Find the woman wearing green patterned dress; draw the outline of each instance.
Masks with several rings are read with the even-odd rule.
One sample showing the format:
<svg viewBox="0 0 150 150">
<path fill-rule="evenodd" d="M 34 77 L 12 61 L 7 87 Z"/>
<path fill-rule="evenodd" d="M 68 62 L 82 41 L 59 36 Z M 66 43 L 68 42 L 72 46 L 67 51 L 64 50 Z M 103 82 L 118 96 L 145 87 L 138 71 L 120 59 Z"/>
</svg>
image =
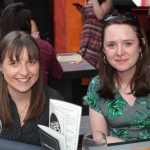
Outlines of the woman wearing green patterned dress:
<svg viewBox="0 0 150 150">
<path fill-rule="evenodd" d="M 149 77 L 148 70 L 149 54 L 147 41 L 144 33 L 138 22 L 137 17 L 133 14 L 129 13 L 125 13 L 125 14 L 113 16 L 108 16 L 105 20 L 102 37 L 102 49 L 100 57 L 100 66 L 99 75 L 94 78 L 89 85 L 88 89 L 87 94 L 83 99 L 88 103 L 89 107 L 90 124 L 92 130 L 99 130 L 105 133 L 108 143 L 112 143 L 126 141 L 137 140 L 142 139 L 146 139 L 150 137 L 150 100 Z"/>
</svg>

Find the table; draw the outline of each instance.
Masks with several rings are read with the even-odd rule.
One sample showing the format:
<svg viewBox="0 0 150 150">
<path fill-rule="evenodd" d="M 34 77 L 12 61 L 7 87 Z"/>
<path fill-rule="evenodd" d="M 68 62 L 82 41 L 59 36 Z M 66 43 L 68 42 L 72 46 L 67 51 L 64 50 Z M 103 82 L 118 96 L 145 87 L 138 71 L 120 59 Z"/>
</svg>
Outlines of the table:
<svg viewBox="0 0 150 150">
<path fill-rule="evenodd" d="M 148 147 L 150 147 L 150 140 L 148 139 L 146 140 L 140 140 L 125 142 L 118 143 L 108 144 L 108 150 L 131 150 L 133 148 Z M 82 116 L 81 119 L 80 131 L 79 136 L 79 149 L 77 150 L 81 150 L 81 148 L 83 136 L 84 133 L 90 130 L 90 127 L 89 116 Z"/>
<path fill-rule="evenodd" d="M 0 138 L 0 150 L 42 150 L 42 147 L 34 145 L 24 143 L 13 141 Z"/>
<path fill-rule="evenodd" d="M 150 147 L 150 140 L 149 139 L 147 140 L 140 140 L 127 142 L 117 143 L 112 144 L 108 144 L 107 150 L 131 150 L 137 148 L 139 148 Z M 82 150 L 81 144 L 79 148 L 78 149 L 78 150 Z"/>
<path fill-rule="evenodd" d="M 0 149 L 3 150 L 42 150 L 42 147 L 40 147 L 35 145 L 31 145 L 29 144 L 23 143 L 12 141 L 7 140 L 3 139 L 0 138 Z M 117 143 L 109 145 L 108 146 L 108 150 L 132 150 L 134 148 L 150 147 L 150 141 L 148 140 L 143 140 L 139 141 L 135 141 L 127 142 Z M 79 146 L 78 150 L 82 150 L 81 146 L 80 148 Z"/>
<path fill-rule="evenodd" d="M 112 144 L 108 144 L 108 150 L 130 150 L 134 148 L 147 147 L 149 146 L 150 148 L 150 140 L 148 139 L 146 140 L 141 140 L 126 142 L 116 143 Z M 23 143 L 12 141 L 7 140 L 3 139 L 0 138 L 0 150 L 2 149 L 3 150 L 15 150 L 13 149 L 18 150 L 42 150 L 42 148 L 38 146 L 26 144 L 27 143 Z M 85 132 L 90 130 L 89 116 L 82 116 L 81 119 L 80 131 L 79 140 L 79 146 L 78 150 L 82 150 L 81 146 L 83 135 Z"/>
<path fill-rule="evenodd" d="M 108 145 L 108 150 L 132 150 L 133 148 L 137 148 L 150 147 L 150 140 L 149 139 L 147 140 L 139 140 L 127 142 L 123 142 L 119 144 L 119 143 L 112 144 Z"/>
<path fill-rule="evenodd" d="M 71 102 L 78 105 L 82 106 L 82 92 L 81 79 L 84 78 L 88 78 L 96 76 L 98 74 L 98 70 L 94 67 L 87 61 L 83 58 L 82 59 L 81 63 L 77 64 L 75 64 L 71 62 L 60 62 L 61 65 L 63 70 L 63 75 L 61 79 L 53 79 L 49 74 L 48 77 L 48 85 L 52 88 L 59 92 L 64 98 L 66 101 Z M 73 54 L 77 54 L 75 53 L 58 53 L 58 55 L 66 55 L 66 54 L 70 55 Z"/>
</svg>

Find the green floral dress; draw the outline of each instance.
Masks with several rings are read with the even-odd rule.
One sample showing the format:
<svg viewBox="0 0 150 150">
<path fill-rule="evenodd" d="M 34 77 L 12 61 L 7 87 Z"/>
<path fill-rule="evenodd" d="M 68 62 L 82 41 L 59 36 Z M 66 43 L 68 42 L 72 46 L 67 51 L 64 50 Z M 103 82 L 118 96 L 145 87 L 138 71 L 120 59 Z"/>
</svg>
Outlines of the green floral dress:
<svg viewBox="0 0 150 150">
<path fill-rule="evenodd" d="M 99 82 L 99 76 L 95 76 L 89 85 L 88 89 L 87 94 L 84 98 L 84 99 L 92 109 L 101 114 L 104 116 L 107 122 L 108 126 L 108 134 L 109 136 L 113 136 L 126 141 L 144 139 L 146 139 L 150 137 L 150 98 L 149 96 L 145 97 L 137 97 L 133 105 L 134 106 L 130 106 L 124 99 L 115 87 L 114 86 L 115 98 L 116 99 L 112 100 L 101 98 L 97 91 L 98 90 L 100 85 Z"/>
</svg>

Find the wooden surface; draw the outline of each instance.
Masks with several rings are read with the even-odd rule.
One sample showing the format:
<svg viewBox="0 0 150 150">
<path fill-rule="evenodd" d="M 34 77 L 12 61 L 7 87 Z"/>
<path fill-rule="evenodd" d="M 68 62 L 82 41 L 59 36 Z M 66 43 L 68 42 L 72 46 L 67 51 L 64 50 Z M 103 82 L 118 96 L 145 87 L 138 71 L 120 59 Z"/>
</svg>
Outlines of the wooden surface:
<svg viewBox="0 0 150 150">
<path fill-rule="evenodd" d="M 141 148 L 134 148 L 131 150 L 150 150 L 150 147 L 143 147 Z"/>
</svg>

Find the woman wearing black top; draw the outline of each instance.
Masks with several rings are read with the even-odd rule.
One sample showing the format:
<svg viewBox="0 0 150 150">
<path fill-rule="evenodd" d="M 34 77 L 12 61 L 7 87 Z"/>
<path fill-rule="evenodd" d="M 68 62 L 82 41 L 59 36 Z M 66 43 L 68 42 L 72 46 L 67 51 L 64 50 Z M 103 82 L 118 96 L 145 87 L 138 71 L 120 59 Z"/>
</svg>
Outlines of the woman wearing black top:
<svg viewBox="0 0 150 150">
<path fill-rule="evenodd" d="M 0 138 L 2 138 L 15 141 L 24 142 L 29 144 L 40 145 L 40 140 L 39 131 L 37 125 L 40 124 L 48 126 L 49 119 L 48 114 L 49 116 L 49 100 L 50 98 L 63 100 L 59 93 L 46 86 L 43 86 L 42 81 L 40 69 L 40 56 L 39 49 L 35 40 L 28 34 L 24 32 L 18 31 L 13 31 L 4 37 L 0 43 L 0 103 L 0 121 L 1 127 Z"/>
</svg>

